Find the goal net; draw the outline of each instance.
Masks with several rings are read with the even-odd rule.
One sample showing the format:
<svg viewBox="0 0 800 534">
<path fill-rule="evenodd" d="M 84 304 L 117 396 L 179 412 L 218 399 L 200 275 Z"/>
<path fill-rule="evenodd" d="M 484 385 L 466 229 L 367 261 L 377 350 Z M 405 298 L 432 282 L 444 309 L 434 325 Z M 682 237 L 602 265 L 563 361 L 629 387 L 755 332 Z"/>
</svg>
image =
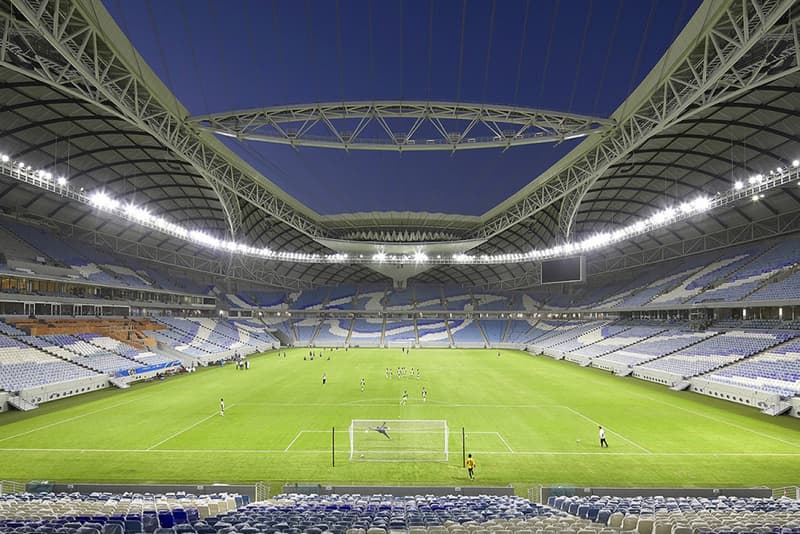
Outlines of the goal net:
<svg viewBox="0 0 800 534">
<path fill-rule="evenodd" d="M 349 428 L 350 448 L 350 461 L 382 461 L 391 462 L 414 461 L 446 462 L 448 458 L 448 428 L 446 420 L 352 420 Z"/>
</svg>

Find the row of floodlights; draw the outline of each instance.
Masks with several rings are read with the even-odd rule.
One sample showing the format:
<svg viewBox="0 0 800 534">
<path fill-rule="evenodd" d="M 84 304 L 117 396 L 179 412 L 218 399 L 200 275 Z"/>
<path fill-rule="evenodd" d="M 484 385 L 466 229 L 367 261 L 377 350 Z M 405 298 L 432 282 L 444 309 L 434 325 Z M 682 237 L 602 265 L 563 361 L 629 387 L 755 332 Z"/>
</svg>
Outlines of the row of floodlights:
<svg viewBox="0 0 800 534">
<path fill-rule="evenodd" d="M 390 255 L 381 250 L 370 256 L 360 255 L 351 259 L 347 253 L 326 254 L 274 251 L 267 247 L 256 247 L 228 240 L 219 239 L 202 230 L 191 230 L 152 214 L 148 209 L 131 204 L 123 204 L 102 190 L 83 195 L 85 201 L 99 210 L 119 215 L 129 220 L 172 235 L 207 248 L 280 261 L 307 263 L 364 263 L 368 262 L 402 264 L 410 263 L 423 264 L 430 261 L 428 255 L 421 249 L 412 254 L 402 255 Z M 712 199 L 706 196 L 699 196 L 693 200 L 659 210 L 648 218 L 611 232 L 601 232 L 579 241 L 524 253 L 485 255 L 454 254 L 450 258 L 437 256 L 436 263 L 478 264 L 493 264 L 514 263 L 563 257 L 590 252 L 664 226 L 693 215 L 705 212 L 713 206 Z M 39 170 L 34 171 L 30 165 L 12 160 L 8 155 L 2 154 L 0 160 L 4 164 L 11 164 L 15 171 L 48 183 L 52 182 L 53 176 L 50 172 Z M 785 169 L 778 167 L 767 175 L 757 174 L 748 179 L 747 186 L 754 187 L 783 174 Z M 69 189 L 68 179 L 60 175 L 54 182 L 64 189 Z M 733 186 L 734 191 L 742 191 L 746 186 L 744 181 L 736 181 Z M 800 168 L 800 160 L 791 161 L 792 168 Z M 764 193 L 752 196 L 754 201 L 764 198 Z"/>
</svg>

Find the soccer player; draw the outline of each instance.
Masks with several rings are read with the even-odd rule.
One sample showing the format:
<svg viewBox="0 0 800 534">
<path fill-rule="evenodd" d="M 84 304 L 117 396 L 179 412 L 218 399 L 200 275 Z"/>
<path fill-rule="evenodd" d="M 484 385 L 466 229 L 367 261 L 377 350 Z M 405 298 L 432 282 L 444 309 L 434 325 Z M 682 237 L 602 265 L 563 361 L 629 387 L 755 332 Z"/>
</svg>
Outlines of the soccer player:
<svg viewBox="0 0 800 534">
<path fill-rule="evenodd" d="M 220 415 L 223 416 L 224 416 L 224 409 L 225 407 L 223 398 L 221 398 L 220 401 Z"/>
<path fill-rule="evenodd" d="M 404 390 L 402 396 L 400 404 L 402 406 L 407 406 L 408 394 L 407 390 Z"/>
<path fill-rule="evenodd" d="M 420 371 L 418 367 L 417 370 L 417 380 L 420 380 Z"/>
<path fill-rule="evenodd" d="M 376 427 L 373 430 L 383 435 L 388 439 L 390 440 L 393 439 L 389 436 L 388 431 L 388 427 L 385 422 L 383 424 Z"/>
<path fill-rule="evenodd" d="M 424 402 L 427 400 L 427 391 L 425 387 L 423 385 L 422 392 L 422 398 Z"/>
<path fill-rule="evenodd" d="M 364 392 L 365 388 L 365 378 L 362 377 L 360 384 L 361 393 L 362 392 Z"/>
<path fill-rule="evenodd" d="M 476 463 L 472 457 L 471 453 L 470 452 L 466 461 L 466 465 L 468 472 L 469 477 L 471 480 L 474 479 L 474 470 L 476 466 Z"/>
<path fill-rule="evenodd" d="M 326 383 L 327 377 L 325 373 L 323 373 L 322 378 L 322 385 L 325 385 Z"/>
<path fill-rule="evenodd" d="M 605 432 L 602 426 L 599 426 L 599 430 L 600 446 L 601 448 L 604 447 L 608 448 L 608 446 L 605 435 Z"/>
</svg>

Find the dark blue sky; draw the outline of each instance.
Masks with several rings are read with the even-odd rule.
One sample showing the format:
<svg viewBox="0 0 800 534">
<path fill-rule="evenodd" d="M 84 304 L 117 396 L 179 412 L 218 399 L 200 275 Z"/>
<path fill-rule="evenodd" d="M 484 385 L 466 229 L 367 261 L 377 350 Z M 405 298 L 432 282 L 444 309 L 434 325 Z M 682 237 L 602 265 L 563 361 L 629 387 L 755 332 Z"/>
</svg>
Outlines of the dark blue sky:
<svg viewBox="0 0 800 534">
<path fill-rule="evenodd" d="M 609 116 L 659 59 L 700 4 L 700 0 L 344 0 L 105 0 L 106 6 L 146 60 L 192 114 L 297 103 L 351 100 L 438 100 L 510 104 L 604 116 Z M 574 147 L 576 142 L 515 148 L 503 153 L 498 150 L 420 153 L 344 151 L 228 141 L 227 145 L 283 189 L 322 214 L 361 211 L 409 210 L 479 215 L 517 191 Z"/>
</svg>

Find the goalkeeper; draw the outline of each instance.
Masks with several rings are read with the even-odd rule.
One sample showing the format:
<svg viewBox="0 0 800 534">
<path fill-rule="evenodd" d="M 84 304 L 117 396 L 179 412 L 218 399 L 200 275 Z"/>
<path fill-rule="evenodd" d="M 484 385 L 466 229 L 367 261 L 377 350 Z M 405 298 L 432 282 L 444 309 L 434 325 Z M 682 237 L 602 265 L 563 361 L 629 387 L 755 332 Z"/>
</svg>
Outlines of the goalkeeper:
<svg viewBox="0 0 800 534">
<path fill-rule="evenodd" d="M 390 440 L 393 439 L 389 436 L 388 431 L 388 427 L 385 422 L 382 425 L 376 426 L 373 430 L 383 435 L 388 439 Z"/>
</svg>

